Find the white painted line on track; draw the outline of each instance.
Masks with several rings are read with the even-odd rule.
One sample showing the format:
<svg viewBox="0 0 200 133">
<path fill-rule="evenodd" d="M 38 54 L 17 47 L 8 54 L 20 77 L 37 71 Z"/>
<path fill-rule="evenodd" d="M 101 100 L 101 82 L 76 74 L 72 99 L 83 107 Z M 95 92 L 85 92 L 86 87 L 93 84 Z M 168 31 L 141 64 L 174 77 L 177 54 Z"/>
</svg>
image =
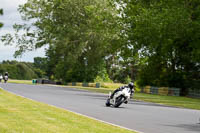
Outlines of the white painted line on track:
<svg viewBox="0 0 200 133">
<path fill-rule="evenodd" d="M 117 127 L 131 131 L 139 133 L 145 133 L 143 132 L 142 132 L 128 128 L 115 124 L 101 120 L 96 118 L 81 114 L 67 109 L 59 107 L 45 103 L 43 104 L 46 104 L 53 107 L 68 111 L 69 112 L 82 116 L 95 120 L 103 123 L 111 125 Z M 26 99 L 28 99 L 35 102 L 35 101 L 38 102 L 40 101 L 38 101 L 30 98 L 28 98 L 26 97 L 15 93 L 4 89 L 5 88 L 0 87 L 1 88 L 6 91 L 18 96 L 22 97 Z M 41 103 L 42 103 L 44 102 L 40 102 Z"/>
</svg>

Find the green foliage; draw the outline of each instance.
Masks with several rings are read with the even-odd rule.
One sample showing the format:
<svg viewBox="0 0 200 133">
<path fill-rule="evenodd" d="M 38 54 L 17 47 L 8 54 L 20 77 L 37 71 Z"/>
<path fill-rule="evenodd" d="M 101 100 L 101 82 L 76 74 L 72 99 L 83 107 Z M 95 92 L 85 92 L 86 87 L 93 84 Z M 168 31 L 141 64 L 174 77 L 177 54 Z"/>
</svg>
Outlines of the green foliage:
<svg viewBox="0 0 200 133">
<path fill-rule="evenodd" d="M 24 62 L 10 61 L 3 61 L 1 65 L 0 63 L 0 74 L 2 74 L 2 75 L 6 72 L 8 72 L 9 76 L 9 78 L 13 79 L 28 80 L 35 78 L 41 78 L 44 76 L 44 72 L 41 69 L 34 67 L 33 63 Z"/>
<path fill-rule="evenodd" d="M 47 45 L 46 55 L 47 59 L 35 58 L 35 66 L 43 71 L 35 70 L 41 76 L 44 71 L 47 76 L 65 82 L 70 82 L 74 81 L 79 82 L 86 81 L 84 82 L 95 81 L 108 81 L 111 79 L 116 82 L 121 82 L 125 83 L 131 80 L 137 80 L 139 86 L 151 85 L 154 86 L 164 86 L 182 88 L 182 94 L 186 94 L 189 88 L 196 88 L 200 78 L 200 14 L 200 1 L 196 0 L 157 0 L 111 0 L 107 1 L 103 0 L 63 0 L 59 1 L 53 0 L 45 1 L 47 0 L 28 0 L 25 4 L 20 6 L 19 10 L 24 20 L 29 22 L 23 25 L 15 25 L 13 26 L 17 33 L 13 36 L 8 34 L 1 39 L 7 44 L 17 43 L 18 49 L 15 54 L 16 57 L 27 51 Z"/>
<path fill-rule="evenodd" d="M 40 57 L 35 57 L 34 60 L 34 67 L 35 67 L 44 71 L 46 70 L 47 60 L 46 58 Z"/>
<path fill-rule="evenodd" d="M 0 15 L 3 15 L 3 9 L 0 9 Z M 3 23 L 0 22 L 0 28 L 3 27 Z"/>
<path fill-rule="evenodd" d="M 66 81 L 93 81 L 101 67 L 101 63 L 104 62 L 105 57 L 112 53 L 114 51 L 117 40 L 120 40 L 118 35 L 120 32 L 115 20 L 118 18 L 117 13 L 115 8 L 113 8 L 109 1 L 101 0 L 64 0 L 60 1 L 50 0 L 51 1 L 42 0 L 38 1 L 34 0 L 28 0 L 25 4 L 20 6 L 19 9 L 23 19 L 30 22 L 27 24 L 21 25 L 17 25 L 17 24 L 13 26 L 16 32 L 15 36 L 9 35 L 5 35 L 2 40 L 7 44 L 17 43 L 19 49 L 15 52 L 15 56 L 18 56 L 22 54 L 27 51 L 44 46 L 44 45 L 48 45 L 49 47 L 46 51 L 47 58 L 46 62 L 41 64 L 45 64 L 47 75 L 50 77 L 54 77 L 59 80 Z M 40 59 L 36 59 L 35 61 L 37 65 L 40 65 Z M 21 30 L 26 33 L 21 35 Z"/>
<path fill-rule="evenodd" d="M 36 74 L 38 78 L 42 78 L 46 77 L 46 73 L 42 70 L 38 68 L 34 68 L 33 70 L 35 74 Z"/>
<path fill-rule="evenodd" d="M 99 83 L 103 82 L 107 82 L 110 83 L 114 82 L 110 79 L 106 69 L 104 68 L 100 71 L 99 71 L 97 76 L 94 80 L 94 82 L 101 82 Z"/>
<path fill-rule="evenodd" d="M 102 78 L 99 76 L 97 76 L 94 80 L 95 83 L 99 83 L 103 82 L 103 78 Z"/>
<path fill-rule="evenodd" d="M 132 81 L 130 77 L 128 75 L 125 79 L 125 83 L 127 84 L 131 82 Z"/>
<path fill-rule="evenodd" d="M 34 70 L 36 74 L 37 74 L 39 78 L 42 78 L 46 77 L 47 67 L 47 58 L 39 57 L 35 57 L 34 60 L 34 64 L 33 62 L 34 68 Z"/>
<path fill-rule="evenodd" d="M 200 65 L 199 53 L 200 49 L 199 45 L 200 39 L 199 28 L 200 30 L 200 16 L 199 12 L 200 2 L 196 0 L 189 1 L 173 0 L 161 0 L 157 1 L 153 0 L 141 0 L 139 1 L 135 0 L 129 1 L 125 0 L 119 1 L 117 0 L 120 6 L 119 12 L 122 14 L 122 18 L 124 33 L 126 44 L 124 51 L 131 51 L 133 47 L 133 52 L 139 55 L 140 68 L 138 77 L 137 77 L 139 85 L 144 85 L 165 86 L 182 88 L 182 93 L 185 94 L 187 93 L 187 89 L 193 87 L 192 81 L 200 78 L 200 71 L 199 73 Z M 123 55 L 126 57 L 130 57 L 130 55 Z"/>
</svg>

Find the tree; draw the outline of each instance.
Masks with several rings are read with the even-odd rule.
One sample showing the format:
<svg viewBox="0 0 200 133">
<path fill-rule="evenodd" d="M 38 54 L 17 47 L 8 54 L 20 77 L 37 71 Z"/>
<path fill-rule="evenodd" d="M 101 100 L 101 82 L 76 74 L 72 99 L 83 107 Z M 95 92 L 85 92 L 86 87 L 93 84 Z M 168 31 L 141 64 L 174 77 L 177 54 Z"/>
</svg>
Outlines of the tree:
<svg viewBox="0 0 200 133">
<path fill-rule="evenodd" d="M 35 67 L 44 71 L 46 71 L 47 67 L 46 69 L 47 63 L 47 58 L 43 57 L 35 57 L 34 60 L 34 67 Z"/>
<path fill-rule="evenodd" d="M 3 9 L 0 9 L 0 15 L 3 15 Z M 0 28 L 3 27 L 3 23 L 0 22 Z"/>
<path fill-rule="evenodd" d="M 187 93 L 187 89 L 193 87 L 192 81 L 197 81 L 200 77 L 200 48 L 199 44 L 200 40 L 200 36 L 199 32 L 200 26 L 200 13 L 199 15 L 200 2 L 197 0 L 193 0 L 189 1 L 185 0 L 161 0 L 157 1 L 153 0 L 133 0 L 129 1 L 125 0 L 116 0 L 117 4 L 118 2 L 119 9 L 122 19 L 124 41 L 126 42 L 124 46 L 126 51 L 131 51 L 130 47 L 134 49 L 134 53 L 139 55 L 140 61 L 142 61 L 142 65 L 140 68 L 138 80 L 140 81 L 141 85 L 149 85 L 162 86 L 177 87 L 182 88 L 182 93 L 185 94 Z"/>
<path fill-rule="evenodd" d="M 14 79 L 18 79 L 29 80 L 35 78 L 39 77 L 38 76 L 35 71 L 35 68 L 33 67 L 33 63 L 24 62 L 10 61 L 3 61 L 1 65 L 0 63 L 0 74 L 5 74 L 3 73 L 8 72 L 9 76 L 9 78 Z"/>
<path fill-rule="evenodd" d="M 27 21 L 32 22 L 30 25 L 26 24 L 22 25 L 14 25 L 14 28 L 18 34 L 14 38 L 10 35 L 4 36 L 3 41 L 7 44 L 11 44 L 14 40 L 17 40 L 17 44 L 19 49 L 15 52 L 15 56 L 21 55 L 23 53 L 27 51 L 47 45 L 50 47 L 46 50 L 47 60 L 47 73 L 49 77 L 54 77 L 59 80 L 68 81 L 76 80 L 77 81 L 92 81 L 97 75 L 106 56 L 110 54 L 115 50 L 114 46 L 119 39 L 118 32 L 119 32 L 115 21 L 117 17 L 118 19 L 117 13 L 109 2 L 104 0 L 61 0 L 57 1 L 53 0 L 39 0 L 41 1 L 33 0 L 28 0 L 25 4 L 20 6 L 19 10 L 22 15 L 22 18 Z M 26 31 L 20 35 L 20 30 Z"/>
</svg>

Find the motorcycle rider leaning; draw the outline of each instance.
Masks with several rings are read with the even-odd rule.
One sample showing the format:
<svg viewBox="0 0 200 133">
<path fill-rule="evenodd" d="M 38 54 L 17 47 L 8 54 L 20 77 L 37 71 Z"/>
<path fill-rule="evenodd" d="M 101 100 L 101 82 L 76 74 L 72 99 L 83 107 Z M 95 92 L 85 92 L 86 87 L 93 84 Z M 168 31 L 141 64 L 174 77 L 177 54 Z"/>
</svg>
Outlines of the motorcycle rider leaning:
<svg viewBox="0 0 200 133">
<path fill-rule="evenodd" d="M 135 86 L 133 82 L 131 82 L 127 85 L 129 86 L 122 86 L 117 89 L 111 94 L 110 99 L 112 99 L 116 92 L 117 93 L 119 91 L 121 91 L 126 88 L 130 88 L 131 92 L 131 97 L 132 95 L 133 94 L 135 90 L 134 91 Z M 126 101 L 125 103 L 127 104 L 129 102 Z"/>
<path fill-rule="evenodd" d="M 7 82 L 8 78 L 8 72 L 5 72 L 5 73 L 3 78 L 5 83 Z"/>
</svg>

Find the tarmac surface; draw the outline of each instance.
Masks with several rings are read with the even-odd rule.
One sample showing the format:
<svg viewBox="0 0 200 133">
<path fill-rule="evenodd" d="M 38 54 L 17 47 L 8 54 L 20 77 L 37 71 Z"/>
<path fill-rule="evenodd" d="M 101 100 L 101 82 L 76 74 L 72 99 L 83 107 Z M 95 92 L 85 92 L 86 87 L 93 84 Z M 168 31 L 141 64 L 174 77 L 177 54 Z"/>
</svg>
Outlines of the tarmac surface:
<svg viewBox="0 0 200 133">
<path fill-rule="evenodd" d="M 200 133 L 200 111 L 198 110 L 187 109 L 171 107 L 157 104 L 138 101 L 132 100 L 127 104 L 122 104 L 119 108 L 107 107 L 105 106 L 105 102 L 107 98 L 107 95 L 99 93 L 96 93 L 78 89 L 54 86 L 42 85 L 32 85 L 20 84 L 0 83 L 0 88 L 21 96 L 37 101 L 51 105 L 61 108 L 88 116 L 99 120 L 114 124 L 127 128 L 141 132 L 148 133 Z"/>
</svg>

